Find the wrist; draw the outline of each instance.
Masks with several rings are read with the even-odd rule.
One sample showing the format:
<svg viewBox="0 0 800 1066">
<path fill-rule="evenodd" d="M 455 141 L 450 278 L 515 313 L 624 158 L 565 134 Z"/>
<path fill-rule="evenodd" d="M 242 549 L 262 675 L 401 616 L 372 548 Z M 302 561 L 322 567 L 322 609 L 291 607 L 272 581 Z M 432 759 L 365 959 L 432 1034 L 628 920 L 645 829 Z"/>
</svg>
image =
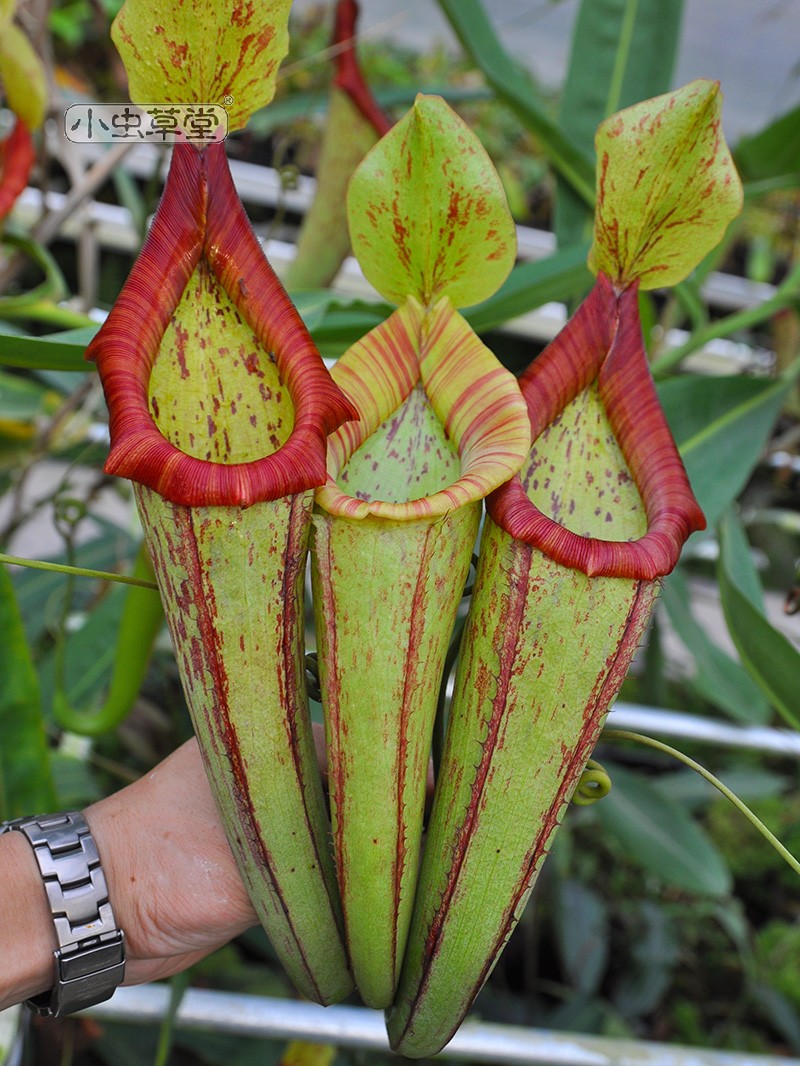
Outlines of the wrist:
<svg viewBox="0 0 800 1066">
<path fill-rule="evenodd" d="M 45 992 L 54 985 L 55 974 L 54 954 L 57 944 L 52 916 L 37 863 L 27 840 L 19 832 L 0 835 L 0 957 L 0 1009 Z"/>
<path fill-rule="evenodd" d="M 108 999 L 123 979 L 125 967 L 124 935 L 116 924 L 97 847 L 84 816 L 77 810 L 25 816 L 0 824 L 0 834 L 17 833 L 27 839 L 39 871 L 51 918 L 56 941 L 53 982 L 43 994 L 26 997 L 26 1003 L 36 1014 L 57 1017 L 78 1011 Z"/>
</svg>

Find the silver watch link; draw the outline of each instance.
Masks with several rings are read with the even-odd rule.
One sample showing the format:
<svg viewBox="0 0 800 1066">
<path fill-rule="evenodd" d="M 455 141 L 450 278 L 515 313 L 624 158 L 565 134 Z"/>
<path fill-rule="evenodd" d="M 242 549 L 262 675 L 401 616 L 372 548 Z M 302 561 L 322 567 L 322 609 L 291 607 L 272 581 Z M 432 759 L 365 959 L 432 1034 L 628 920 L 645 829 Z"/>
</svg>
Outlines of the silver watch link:
<svg viewBox="0 0 800 1066">
<path fill-rule="evenodd" d="M 30 843 L 41 872 L 54 923 L 58 947 L 55 953 L 55 983 L 52 991 L 25 1001 L 28 1008 L 41 1015 L 59 1017 L 109 999 L 124 978 L 125 960 L 124 934 L 116 925 L 97 848 L 84 816 L 77 811 L 57 814 L 20 818 L 0 824 L 0 834 L 11 831 L 22 832 Z"/>
</svg>

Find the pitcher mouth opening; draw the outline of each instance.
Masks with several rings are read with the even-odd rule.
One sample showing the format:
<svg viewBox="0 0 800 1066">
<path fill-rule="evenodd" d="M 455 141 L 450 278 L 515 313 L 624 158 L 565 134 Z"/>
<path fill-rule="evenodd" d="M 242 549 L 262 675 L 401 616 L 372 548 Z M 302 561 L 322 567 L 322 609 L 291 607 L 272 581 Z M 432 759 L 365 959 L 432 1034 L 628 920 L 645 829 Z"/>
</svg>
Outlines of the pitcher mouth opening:
<svg viewBox="0 0 800 1066">
<path fill-rule="evenodd" d="M 325 452 L 327 434 L 357 414 L 330 377 L 304 324 L 265 258 L 235 190 L 221 141 L 199 151 L 190 145 L 176 145 L 164 193 L 145 246 L 107 320 L 87 350 L 87 358 L 97 361 L 109 411 L 112 444 L 105 470 L 149 486 L 171 502 L 192 506 L 213 505 L 245 506 L 318 487 L 326 481 Z M 202 258 L 264 351 L 271 354 L 293 409 L 293 426 L 278 448 L 248 462 L 217 462 L 196 457 L 175 446 L 162 432 L 151 410 L 149 392 L 152 370 L 170 320 Z"/>
<path fill-rule="evenodd" d="M 620 293 L 601 272 L 591 292 L 570 322 L 520 378 L 520 386 L 528 406 L 534 444 L 556 417 L 585 389 L 595 382 L 611 428 L 640 495 L 648 526 L 645 535 L 632 540 L 610 540 L 578 534 L 540 510 L 529 498 L 518 475 L 487 498 L 487 511 L 495 522 L 514 537 L 534 545 L 558 563 L 591 575 L 653 580 L 670 572 L 677 563 L 683 545 L 690 534 L 706 525 L 658 400 L 645 355 L 638 309 L 638 287 L 635 282 Z"/>
</svg>

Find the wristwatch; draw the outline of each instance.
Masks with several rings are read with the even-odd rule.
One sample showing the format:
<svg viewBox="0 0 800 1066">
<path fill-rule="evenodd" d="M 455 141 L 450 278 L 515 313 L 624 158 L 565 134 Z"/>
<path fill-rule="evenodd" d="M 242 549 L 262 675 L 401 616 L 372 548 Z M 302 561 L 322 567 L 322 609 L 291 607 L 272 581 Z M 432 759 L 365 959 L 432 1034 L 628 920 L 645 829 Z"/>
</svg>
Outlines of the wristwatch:
<svg viewBox="0 0 800 1066">
<path fill-rule="evenodd" d="M 56 814 L 21 818 L 0 824 L 0 834 L 11 831 L 21 832 L 30 842 L 42 876 L 54 923 L 58 947 L 55 953 L 55 983 L 52 991 L 25 1001 L 36 1014 L 55 1017 L 71 1013 L 109 999 L 124 977 L 125 961 L 124 933 L 116 925 L 96 845 L 83 815 L 77 811 Z"/>
</svg>

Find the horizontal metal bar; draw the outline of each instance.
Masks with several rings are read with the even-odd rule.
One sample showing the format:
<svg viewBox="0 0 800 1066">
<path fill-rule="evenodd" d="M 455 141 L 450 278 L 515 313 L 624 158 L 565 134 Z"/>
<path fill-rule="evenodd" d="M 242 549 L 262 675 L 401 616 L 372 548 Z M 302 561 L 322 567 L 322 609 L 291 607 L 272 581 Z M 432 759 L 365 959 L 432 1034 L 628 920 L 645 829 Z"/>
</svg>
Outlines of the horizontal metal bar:
<svg viewBox="0 0 800 1066">
<path fill-rule="evenodd" d="M 245 203 L 274 207 L 279 205 L 288 210 L 304 215 L 316 194 L 316 179 L 298 174 L 292 188 L 286 188 L 279 172 L 274 168 L 233 159 L 230 165 L 237 191 Z M 776 290 L 774 286 L 734 275 L 711 272 L 703 285 L 703 295 L 706 301 L 722 310 L 733 310 L 757 306 L 771 298 Z M 148 144 L 134 146 L 121 165 L 135 176 L 149 179 L 158 168 L 165 177 L 169 155 L 165 150 Z M 547 257 L 556 251 L 556 241 L 553 232 L 517 225 L 517 250 L 519 260 L 533 260 Z M 97 145 L 82 145 L 81 149 L 87 161 L 95 162 L 104 151 Z"/>
<path fill-rule="evenodd" d="M 618 701 L 610 712 L 607 721 L 609 727 L 651 733 L 732 748 L 758 751 L 800 759 L 800 733 L 789 730 L 755 726 L 739 726 L 682 712 L 664 710 Z"/>
<path fill-rule="evenodd" d="M 441 1054 L 441 1058 L 534 1066 L 800 1066 L 800 1060 L 776 1056 L 719 1051 L 638 1041 L 566 1033 L 467 1021 Z M 356 1048 L 389 1051 L 382 1013 L 364 1008 L 347 1006 L 322 1007 L 311 1003 L 189 988 L 182 1000 L 175 1019 L 176 1028 L 235 1033 L 239 1035 L 282 1040 L 301 1040 Z M 98 1019 L 148 1024 L 161 1022 L 169 1007 L 170 992 L 168 986 L 155 984 L 119 989 L 111 1000 L 91 1008 L 87 1013 Z"/>
</svg>

